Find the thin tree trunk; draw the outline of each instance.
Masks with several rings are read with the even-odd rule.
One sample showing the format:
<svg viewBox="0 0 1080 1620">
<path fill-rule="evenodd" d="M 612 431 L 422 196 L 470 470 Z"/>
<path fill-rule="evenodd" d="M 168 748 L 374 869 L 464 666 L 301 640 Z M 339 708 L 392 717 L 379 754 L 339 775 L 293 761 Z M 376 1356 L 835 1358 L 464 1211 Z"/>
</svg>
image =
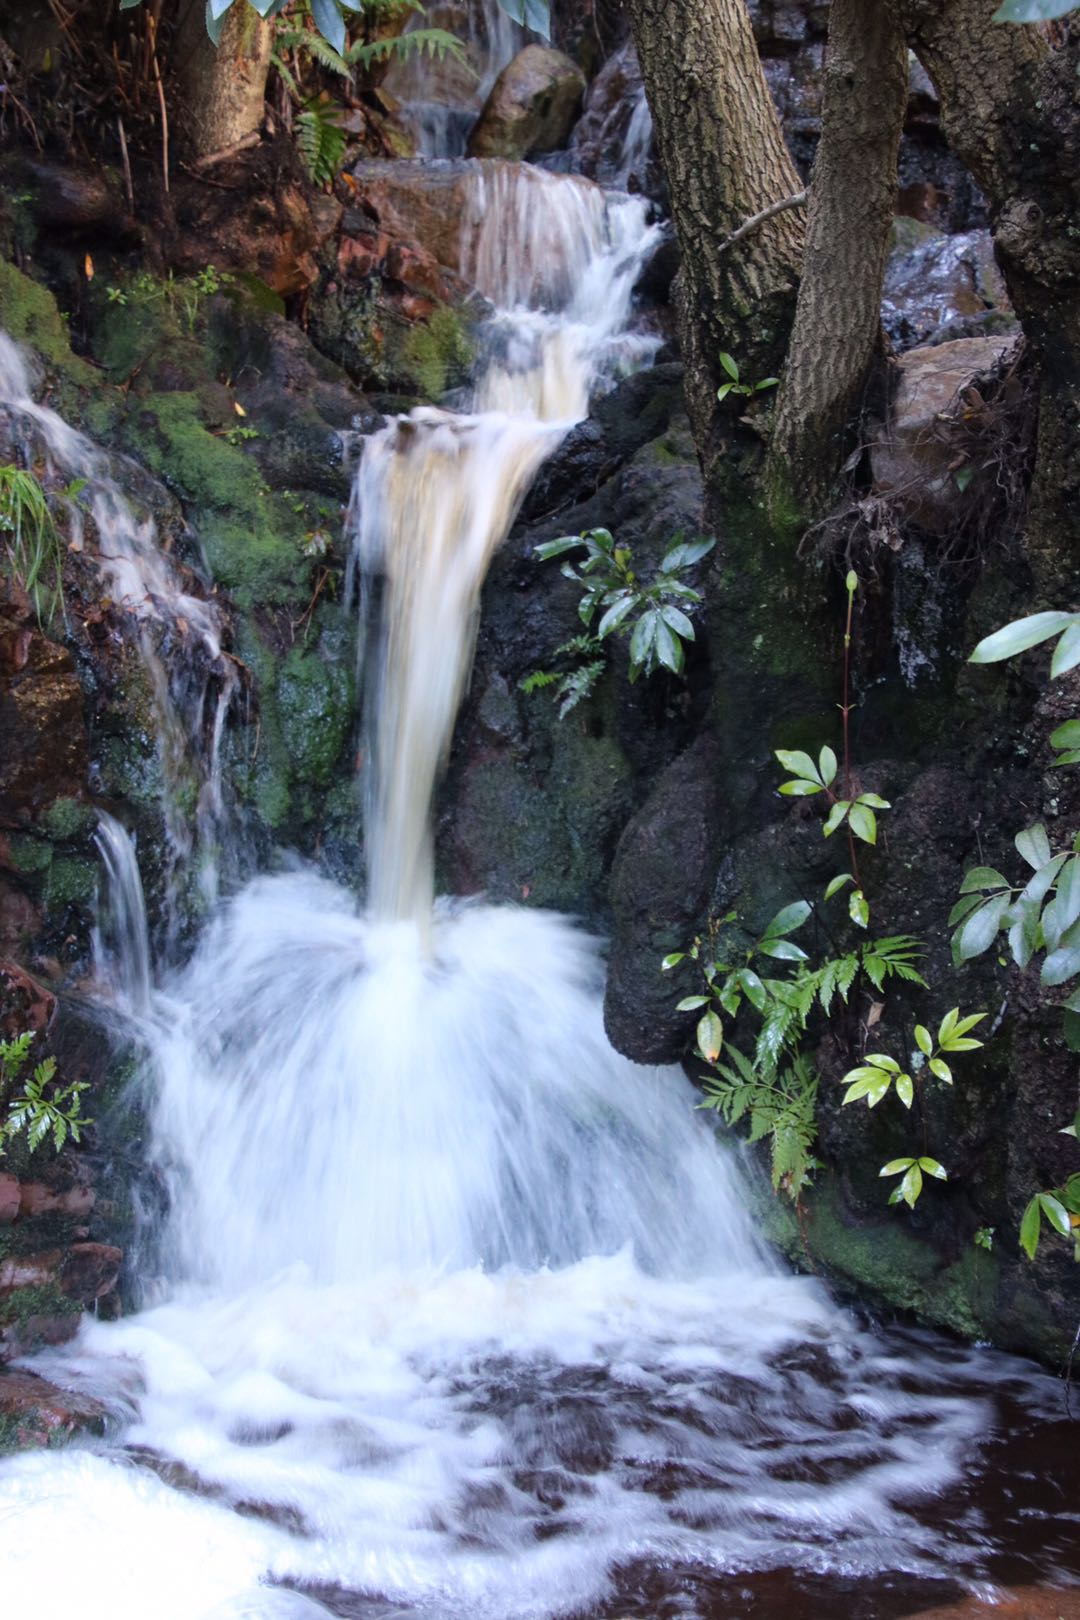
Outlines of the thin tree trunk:
<svg viewBox="0 0 1080 1620">
<path fill-rule="evenodd" d="M 906 39 L 892 0 L 831 0 L 821 135 L 811 183 L 807 245 L 793 331 L 778 401 L 766 473 L 768 489 L 778 510 L 791 507 L 812 518 L 826 506 L 847 446 L 847 430 L 865 386 L 879 340 L 881 292 L 896 194 L 898 152 L 906 108 L 908 79 Z"/>
<path fill-rule="evenodd" d="M 803 243 L 802 213 L 793 210 L 777 213 L 724 252 L 720 246 L 748 218 L 803 187 L 788 153 L 760 63 L 745 0 L 627 0 L 682 255 L 676 306 L 686 368 L 686 393 L 695 439 L 707 477 L 714 458 L 722 451 L 725 425 L 730 423 L 735 401 L 718 408 L 715 389 L 725 377 L 718 359 L 721 350 L 734 354 L 745 380 L 756 381 L 779 364 L 790 329 Z"/>
<path fill-rule="evenodd" d="M 207 35 L 203 0 L 193 0 L 178 26 L 171 65 L 183 92 L 183 106 L 178 111 L 188 153 L 196 160 L 232 148 L 259 130 L 264 114 L 264 102 L 273 36 L 273 24 L 263 20 L 245 0 L 235 0 L 225 18 L 219 42 L 216 47 Z"/>
<path fill-rule="evenodd" d="M 912 44 L 935 84 L 941 101 L 943 127 L 950 144 L 989 197 L 995 247 L 1013 303 L 1041 368 L 1036 466 L 1025 527 L 1025 547 L 1041 598 L 1068 607 L 1080 603 L 1080 232 L 1080 42 L 1054 52 L 1036 28 L 992 23 L 994 0 L 902 0 Z"/>
</svg>

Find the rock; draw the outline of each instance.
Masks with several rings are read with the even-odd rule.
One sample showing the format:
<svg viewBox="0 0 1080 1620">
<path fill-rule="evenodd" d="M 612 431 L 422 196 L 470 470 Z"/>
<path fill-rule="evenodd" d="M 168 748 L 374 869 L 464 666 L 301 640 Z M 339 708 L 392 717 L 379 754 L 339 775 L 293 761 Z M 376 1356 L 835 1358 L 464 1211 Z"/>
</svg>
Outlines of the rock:
<svg viewBox="0 0 1080 1620">
<path fill-rule="evenodd" d="M 83 698 L 72 654 L 42 634 L 34 624 L 4 614 L 0 608 L 0 735 L 3 739 L 4 771 L 0 800 L 0 827 L 34 820 L 58 795 L 78 796 L 86 780 L 88 760 Z"/>
<path fill-rule="evenodd" d="M 0 1034 L 6 1039 L 12 1039 L 27 1031 L 39 1034 L 47 1029 L 52 1020 L 56 1005 L 55 997 L 22 968 L 11 961 L 0 962 Z"/>
<path fill-rule="evenodd" d="M 894 246 L 888 260 L 883 290 L 882 321 L 888 335 L 899 350 L 926 342 L 934 337 L 974 335 L 951 329 L 959 322 L 976 320 L 984 324 L 993 311 L 999 325 L 1012 323 L 1013 318 L 1002 276 L 995 263 L 990 232 L 977 230 L 949 236 L 913 219 L 898 219 L 893 227 Z M 932 220 L 940 210 L 940 197 L 931 187 L 915 186 L 907 188 L 906 210 L 921 219 Z"/>
<path fill-rule="evenodd" d="M 582 115 L 574 128 L 569 148 L 572 168 L 604 184 L 623 186 L 657 198 L 663 190 L 663 178 L 652 158 L 652 130 L 638 58 L 632 42 L 628 41 L 610 56 L 587 91 Z"/>
<path fill-rule="evenodd" d="M 11 1224 L 20 1213 L 21 1193 L 20 1183 L 12 1174 L 0 1174 L 0 1224 Z"/>
<path fill-rule="evenodd" d="M 347 211 L 343 225 L 344 239 L 375 228 L 388 239 L 398 239 L 418 246 L 440 265 L 456 272 L 462 262 L 461 233 L 471 184 L 469 167 L 465 162 L 441 163 L 435 166 L 422 162 L 364 162 L 350 171 L 357 190 L 357 206 Z"/>
<path fill-rule="evenodd" d="M 94 1210 L 95 1196 L 92 1188 L 85 1184 L 77 1184 L 66 1189 L 57 1189 L 42 1182 L 24 1182 L 19 1189 L 18 1213 L 22 1219 L 31 1219 L 46 1214 L 58 1214 L 84 1220 Z M 0 1220 L 3 1219 L 3 1190 L 0 1184 Z"/>
<path fill-rule="evenodd" d="M 67 232 L 77 237 L 90 233 L 98 237 L 136 237 L 139 229 L 127 207 L 119 175 L 110 169 L 81 170 L 33 159 L 24 159 L 17 164 L 18 177 L 30 191 L 29 207 L 37 222 L 48 230 Z"/>
<path fill-rule="evenodd" d="M 170 245 L 170 259 L 175 268 L 184 273 L 197 273 L 211 263 L 219 270 L 257 276 L 279 296 L 286 297 L 307 290 L 318 277 L 317 249 L 328 223 L 321 212 L 318 226 L 300 188 L 271 178 L 254 190 L 246 167 L 241 168 L 245 183 L 214 190 L 196 179 L 182 181 L 172 189 L 178 229 Z"/>
<path fill-rule="evenodd" d="M 107 1410 L 103 1403 L 86 1394 L 62 1390 L 45 1379 L 27 1371 L 10 1371 L 0 1375 L 0 1452 L 33 1447 L 54 1446 L 81 1432 L 104 1434 L 107 1422 Z"/>
<path fill-rule="evenodd" d="M 887 427 L 882 429 L 870 453 L 876 493 L 893 495 L 900 504 L 903 517 L 929 533 L 944 534 L 957 522 L 957 505 L 965 496 L 953 473 L 958 444 L 949 431 L 948 416 L 962 390 L 980 374 L 995 366 L 1013 343 L 1011 336 L 960 339 L 933 347 L 912 349 L 897 361 L 899 377 Z"/>
<path fill-rule="evenodd" d="M 971 1596 L 946 1607 L 919 1611 L 917 1615 L 909 1616 L 907 1620 L 1080 1620 L 1080 1594 L 1074 1589 L 1054 1589 L 1047 1586 L 995 1591 L 992 1601 Z"/>
<path fill-rule="evenodd" d="M 84 1306 L 88 1306 L 112 1291 L 115 1287 L 123 1257 L 121 1249 L 108 1244 L 91 1242 L 80 1242 L 72 1245 L 63 1257 L 58 1270 L 59 1285 L 66 1297 Z"/>
<path fill-rule="evenodd" d="M 661 972 L 660 964 L 666 953 L 683 948 L 700 926 L 715 868 L 720 779 L 718 742 L 706 732 L 661 775 L 648 799 L 623 833 L 616 853 L 611 888 L 614 919 L 611 959 L 604 1006 L 605 1027 L 613 1046 L 639 1063 L 674 1062 L 686 1047 L 686 1016 L 675 1012 L 671 978 Z"/>
<path fill-rule="evenodd" d="M 535 153 L 555 150 L 566 143 L 586 89 L 585 76 L 573 60 L 546 46 L 530 45 L 516 55 L 499 75 L 469 139 L 468 149 L 470 156 L 523 159 Z"/>
</svg>

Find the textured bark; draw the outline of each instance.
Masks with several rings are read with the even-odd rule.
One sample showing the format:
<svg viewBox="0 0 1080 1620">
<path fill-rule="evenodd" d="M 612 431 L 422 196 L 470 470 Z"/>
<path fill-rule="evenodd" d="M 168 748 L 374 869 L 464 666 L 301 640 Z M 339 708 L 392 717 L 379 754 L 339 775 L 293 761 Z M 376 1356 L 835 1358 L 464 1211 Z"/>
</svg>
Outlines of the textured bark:
<svg viewBox="0 0 1080 1620">
<path fill-rule="evenodd" d="M 734 354 L 746 379 L 754 381 L 779 364 L 789 334 L 803 244 L 802 212 L 781 212 L 723 253 L 720 246 L 746 219 L 803 187 L 787 151 L 761 67 L 745 0 L 627 0 L 661 159 L 667 176 L 682 258 L 676 304 L 686 368 L 688 409 L 706 476 L 721 445 L 723 423 L 731 420 L 731 406 L 721 415 L 714 395 L 723 375 L 717 356 L 724 350 Z"/>
<path fill-rule="evenodd" d="M 218 45 L 214 46 L 205 29 L 205 6 L 197 0 L 186 9 L 178 28 L 171 64 L 183 92 L 183 103 L 178 120 L 190 155 L 196 159 L 227 150 L 258 131 L 262 121 L 273 33 L 273 24 L 263 21 L 245 0 L 237 0 L 227 13 Z"/>
<path fill-rule="evenodd" d="M 831 0 L 821 137 L 812 178 L 805 257 L 791 342 L 778 401 L 767 475 L 771 492 L 812 516 L 825 506 L 846 447 L 845 433 L 867 379 L 879 338 L 882 283 L 895 201 L 898 151 L 907 103 L 907 41 L 891 0 Z"/>
<path fill-rule="evenodd" d="M 1040 365 L 1041 383 L 1036 467 L 1025 531 L 1026 548 L 1040 595 L 1062 607 L 1080 603 L 1080 232 L 1080 43 L 1054 52 L 1035 28 L 992 24 L 993 0 L 902 0 L 912 44 L 938 89 L 946 138 L 988 195 L 996 250 L 1012 301 Z"/>
</svg>

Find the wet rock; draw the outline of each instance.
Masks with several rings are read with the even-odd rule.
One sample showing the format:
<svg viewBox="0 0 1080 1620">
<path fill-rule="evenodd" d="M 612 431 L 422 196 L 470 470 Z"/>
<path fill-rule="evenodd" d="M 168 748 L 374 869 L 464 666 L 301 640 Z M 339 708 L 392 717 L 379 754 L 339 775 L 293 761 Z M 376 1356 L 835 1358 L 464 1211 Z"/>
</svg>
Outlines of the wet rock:
<svg viewBox="0 0 1080 1620">
<path fill-rule="evenodd" d="M 58 1214 L 80 1220 L 87 1218 L 95 1208 L 95 1193 L 88 1184 L 79 1183 L 64 1189 L 59 1189 L 40 1181 L 22 1182 L 19 1188 L 18 1215 L 25 1220 L 48 1214 Z M 0 1210 L 2 1210 L 2 1188 L 0 1188 Z"/>
<path fill-rule="evenodd" d="M 715 738 L 706 733 L 665 771 L 621 838 L 614 864 L 611 890 L 614 919 L 611 962 L 604 1003 L 605 1028 L 616 1049 L 638 1062 L 659 1063 L 677 1060 L 686 1046 L 685 1017 L 673 1011 L 672 983 L 659 966 L 666 953 L 684 947 L 698 927 L 709 896 L 716 855 L 716 834 L 720 805 L 719 747 Z"/>
<path fill-rule="evenodd" d="M 103 1404 L 89 1395 L 63 1390 L 29 1371 L 10 1371 L 0 1375 L 0 1452 L 43 1446 L 54 1446 L 82 1432 L 104 1434 L 107 1422 L 107 1410 Z"/>
<path fill-rule="evenodd" d="M 955 525 L 964 493 L 954 474 L 958 448 L 947 418 L 959 395 L 980 374 L 997 364 L 1013 342 L 1009 336 L 960 339 L 932 347 L 909 350 L 898 362 L 899 377 L 887 427 L 881 429 L 870 453 L 876 492 L 895 497 L 905 518 L 927 532 L 944 535 Z"/>
<path fill-rule="evenodd" d="M 49 230 L 68 232 L 76 236 L 91 234 L 108 238 L 138 236 L 138 226 L 128 210 L 119 173 L 105 168 L 82 170 L 24 157 L 13 166 L 17 182 L 28 188 L 28 206 L 38 224 Z"/>
<path fill-rule="evenodd" d="M 21 1201 L 21 1189 L 19 1181 L 15 1176 L 5 1173 L 0 1175 L 0 1225 L 11 1224 L 19 1216 Z"/>
<path fill-rule="evenodd" d="M 11 826 L 34 819 L 59 795 L 78 795 L 86 779 L 88 757 L 82 693 L 71 652 L 46 637 L 31 621 L 4 615 L 0 609 L 0 735 L 4 740 L 4 769 L 0 792 L 0 825 Z"/>
<path fill-rule="evenodd" d="M 569 135 L 586 90 L 585 77 L 574 61 L 549 47 L 531 44 L 513 58 L 497 79 L 468 142 L 469 156 L 519 159 L 561 147 Z"/>
<path fill-rule="evenodd" d="M 995 261 L 989 231 L 971 231 L 949 236 L 913 219 L 897 219 L 893 230 L 894 245 L 888 261 L 883 291 L 882 319 L 886 332 L 898 350 L 929 341 L 977 334 L 958 329 L 963 322 L 985 327 L 991 319 L 997 330 L 1012 325 L 1014 320 L 1002 277 Z M 932 219 L 939 208 L 939 196 L 932 188 L 909 188 L 908 207 L 921 210 L 920 219 Z"/>
<path fill-rule="evenodd" d="M 358 194 L 357 206 L 347 212 L 343 224 L 344 239 L 370 231 L 373 225 L 384 238 L 416 245 L 440 265 L 456 271 L 462 261 L 461 235 L 468 197 L 470 167 L 463 162 L 431 164 L 402 162 L 389 165 L 382 163 L 361 163 L 351 170 Z"/>
<path fill-rule="evenodd" d="M 169 250 L 174 268 L 185 273 L 197 273 L 212 263 L 217 269 L 255 275 L 282 298 L 304 291 L 316 281 L 318 273 L 316 254 L 327 220 L 322 216 L 318 228 L 303 192 L 295 185 L 273 181 L 253 189 L 246 165 L 238 173 L 233 185 L 215 169 L 221 189 L 211 188 L 195 180 L 183 181 L 172 190 L 178 230 Z"/>
<path fill-rule="evenodd" d="M 56 998 L 33 978 L 29 973 L 14 962 L 4 961 L 0 963 L 0 1035 L 8 1040 L 28 1031 L 39 1034 L 46 1030 L 52 1021 L 56 1006 Z"/>
<path fill-rule="evenodd" d="M 652 128 L 639 63 L 632 41 L 627 41 L 606 61 L 587 91 L 582 116 L 574 127 L 569 150 L 572 168 L 606 185 L 619 186 L 659 198 L 665 183 L 652 153 Z"/>
</svg>

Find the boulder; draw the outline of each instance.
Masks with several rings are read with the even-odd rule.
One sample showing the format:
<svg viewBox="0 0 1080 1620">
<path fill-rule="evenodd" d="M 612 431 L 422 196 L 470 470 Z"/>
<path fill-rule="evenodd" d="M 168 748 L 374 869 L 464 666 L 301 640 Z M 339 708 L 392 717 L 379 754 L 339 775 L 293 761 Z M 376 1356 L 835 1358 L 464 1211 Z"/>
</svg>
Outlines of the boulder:
<svg viewBox="0 0 1080 1620">
<path fill-rule="evenodd" d="M 468 149 L 470 156 L 523 159 L 535 153 L 554 150 L 564 145 L 576 119 L 586 88 L 585 76 L 570 58 L 546 46 L 530 45 L 516 55 L 499 75 L 469 139 Z"/>
<path fill-rule="evenodd" d="M 977 335 L 966 327 L 1009 326 L 1014 320 L 1002 276 L 996 265 L 989 231 L 975 230 L 950 235 L 933 229 L 921 221 L 934 219 L 940 211 L 940 201 L 932 187 L 908 186 L 902 201 L 908 213 L 917 217 L 896 219 L 893 230 L 893 245 L 887 264 L 883 290 L 882 321 L 890 340 L 901 350 L 933 338 Z"/>
<path fill-rule="evenodd" d="M 342 229 L 343 246 L 349 240 L 374 230 L 388 240 L 399 240 L 425 252 L 440 265 L 456 272 L 461 262 L 461 231 L 468 204 L 470 168 L 465 162 L 445 163 L 435 166 L 420 161 L 395 163 L 363 162 L 350 171 L 357 193 L 357 206 L 347 212 Z"/>
<path fill-rule="evenodd" d="M 61 1389 L 29 1371 L 13 1371 L 0 1375 L 0 1417 L 1 1449 L 13 1450 L 57 1445 L 81 1432 L 104 1433 L 108 1411 L 101 1402 L 89 1395 Z"/>
<path fill-rule="evenodd" d="M 88 759 L 83 697 L 72 653 L 42 634 L 31 616 L 17 611 L 11 619 L 0 615 L 0 735 L 3 739 L 4 769 L 0 807 L 0 824 L 16 825 L 33 819 L 60 794 L 78 795 L 86 779 Z"/>
<path fill-rule="evenodd" d="M 895 496 L 907 521 L 932 534 L 945 535 L 958 522 L 958 503 L 965 499 L 965 490 L 956 478 L 958 442 L 949 419 L 963 390 L 972 385 L 977 377 L 997 365 L 1015 340 L 1006 335 L 961 339 L 931 347 L 911 349 L 897 361 L 898 379 L 888 423 L 880 428 L 870 454 L 876 493 Z"/>
</svg>

